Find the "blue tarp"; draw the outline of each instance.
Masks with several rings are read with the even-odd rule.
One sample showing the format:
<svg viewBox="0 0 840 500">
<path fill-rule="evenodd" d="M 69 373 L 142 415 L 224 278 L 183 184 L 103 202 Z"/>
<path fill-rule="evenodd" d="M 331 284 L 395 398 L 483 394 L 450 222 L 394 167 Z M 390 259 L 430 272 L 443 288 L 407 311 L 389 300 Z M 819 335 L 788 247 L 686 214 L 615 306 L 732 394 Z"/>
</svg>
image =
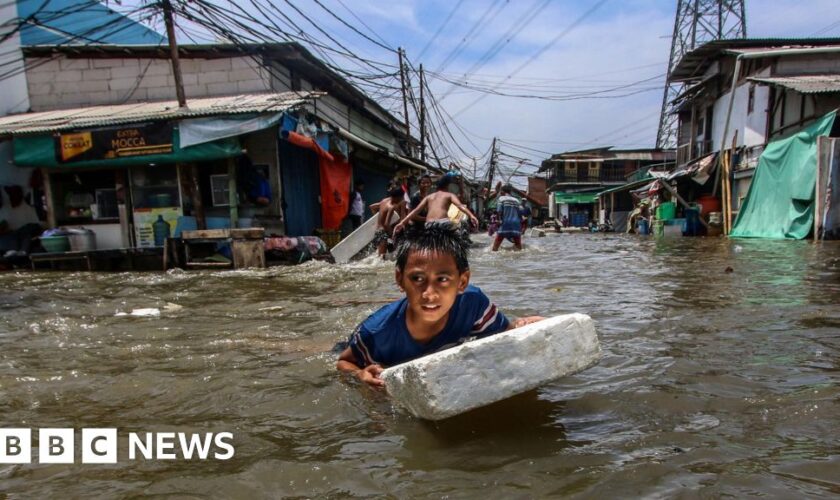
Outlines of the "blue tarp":
<svg viewBox="0 0 840 500">
<path fill-rule="evenodd" d="M 89 44 L 93 43 L 108 44 L 150 44 L 155 45 L 165 43 L 166 38 L 147 27 L 123 15 L 116 12 L 95 0 L 17 0 L 18 17 L 30 20 L 22 27 L 20 33 L 22 46 L 48 45 Z"/>
</svg>

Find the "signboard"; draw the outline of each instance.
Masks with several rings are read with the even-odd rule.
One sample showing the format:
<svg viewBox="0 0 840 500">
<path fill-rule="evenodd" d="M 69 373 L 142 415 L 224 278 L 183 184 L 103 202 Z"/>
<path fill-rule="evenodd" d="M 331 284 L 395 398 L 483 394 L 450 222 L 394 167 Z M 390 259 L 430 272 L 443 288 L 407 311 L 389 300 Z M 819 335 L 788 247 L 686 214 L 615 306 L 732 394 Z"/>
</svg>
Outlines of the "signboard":
<svg viewBox="0 0 840 500">
<path fill-rule="evenodd" d="M 162 245 L 162 238 L 174 234 L 178 219 L 182 214 L 181 207 L 167 207 L 163 208 L 134 209 L 134 218 L 135 234 L 138 247 L 150 247 Z M 160 245 L 156 245 L 155 236 L 155 224 L 160 217 L 169 226 L 168 235 L 165 235 L 165 232 L 158 229 L 159 233 L 158 237 Z"/>
<path fill-rule="evenodd" d="M 61 133 L 55 136 L 56 158 L 59 163 L 69 163 L 82 161 L 101 160 L 148 155 L 169 154 L 173 152 L 173 127 L 170 123 L 143 124 L 127 127 L 100 129 L 81 132 Z"/>
<path fill-rule="evenodd" d="M 555 192 L 555 202 L 558 204 L 582 204 L 593 203 L 597 201 L 597 193 L 575 193 Z"/>
</svg>

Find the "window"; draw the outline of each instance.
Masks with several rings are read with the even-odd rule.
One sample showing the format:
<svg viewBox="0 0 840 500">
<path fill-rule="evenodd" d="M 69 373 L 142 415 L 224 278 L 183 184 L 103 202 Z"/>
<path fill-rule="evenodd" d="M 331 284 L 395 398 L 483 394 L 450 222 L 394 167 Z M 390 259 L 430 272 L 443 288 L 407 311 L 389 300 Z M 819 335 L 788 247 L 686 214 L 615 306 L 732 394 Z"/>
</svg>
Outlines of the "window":
<svg viewBox="0 0 840 500">
<path fill-rule="evenodd" d="M 747 110 L 748 114 L 752 114 L 754 110 L 755 100 L 755 84 L 751 84 L 748 91 L 748 99 Z"/>
<path fill-rule="evenodd" d="M 119 213 L 117 201 L 116 189 L 106 188 L 108 189 L 96 189 L 95 194 L 96 212 L 92 217 L 100 219 L 117 218 L 119 217 Z"/>
<path fill-rule="evenodd" d="M 230 206 L 229 189 L 229 184 L 228 175 L 224 174 L 225 175 L 211 175 L 210 177 L 212 194 L 212 203 L 214 207 L 223 206 Z"/>
<path fill-rule="evenodd" d="M 588 176 L 590 180 L 600 180 L 600 163 L 596 162 L 589 162 L 588 165 Z"/>
</svg>

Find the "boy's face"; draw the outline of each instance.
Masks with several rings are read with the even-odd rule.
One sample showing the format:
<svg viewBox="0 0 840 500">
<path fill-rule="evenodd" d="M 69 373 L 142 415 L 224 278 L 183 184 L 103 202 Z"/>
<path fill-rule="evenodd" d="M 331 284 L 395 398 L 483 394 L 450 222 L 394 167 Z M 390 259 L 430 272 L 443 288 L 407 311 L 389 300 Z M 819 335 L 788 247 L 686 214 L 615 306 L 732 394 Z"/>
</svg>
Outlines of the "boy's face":
<svg viewBox="0 0 840 500">
<path fill-rule="evenodd" d="M 396 270 L 396 283 L 407 295 L 409 312 L 414 319 L 426 324 L 433 325 L 439 322 L 444 322 L 459 293 L 463 292 L 469 283 L 470 271 L 459 272 L 453 256 L 448 254 L 421 252 L 411 252 L 408 257 L 403 271 Z M 440 324 L 440 329 L 445 325 Z"/>
</svg>

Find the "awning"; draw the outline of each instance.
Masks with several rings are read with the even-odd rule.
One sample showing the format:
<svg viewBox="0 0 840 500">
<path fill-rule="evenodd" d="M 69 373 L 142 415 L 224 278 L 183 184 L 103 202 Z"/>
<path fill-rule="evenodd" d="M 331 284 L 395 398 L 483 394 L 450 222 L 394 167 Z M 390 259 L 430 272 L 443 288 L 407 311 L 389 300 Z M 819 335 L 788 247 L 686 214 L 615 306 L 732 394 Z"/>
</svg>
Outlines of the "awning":
<svg viewBox="0 0 840 500">
<path fill-rule="evenodd" d="M 177 101 L 147 102 L 121 105 L 99 106 L 11 115 L 0 118 L 0 135 L 13 135 L 32 134 L 106 127 L 157 121 L 168 121 L 173 122 L 182 119 L 215 116 L 238 115 L 253 113 L 278 113 L 294 108 L 322 95 L 322 92 L 282 92 L 280 93 L 253 94 L 219 97 L 188 99 L 186 108 L 179 108 Z"/>
<path fill-rule="evenodd" d="M 594 203 L 597 199 L 598 193 L 571 193 L 555 192 L 555 202 L 559 204 L 581 204 Z"/>
<path fill-rule="evenodd" d="M 805 75 L 778 77 L 756 77 L 748 78 L 748 80 L 760 83 L 787 88 L 803 94 L 826 93 L 835 93 L 840 92 L 840 74 L 820 74 L 818 75 Z"/>
<path fill-rule="evenodd" d="M 340 127 L 337 126 L 338 134 L 348 140 L 356 144 L 372 151 L 389 157 L 405 165 L 422 171 L 427 171 L 426 167 L 400 155 L 394 153 L 386 148 L 377 146 Z"/>
<path fill-rule="evenodd" d="M 716 166 L 715 160 L 718 153 L 710 153 L 679 168 L 669 174 L 665 179 L 669 181 L 686 176 L 691 176 L 694 181 L 701 185 L 705 184 L 709 178 L 711 170 Z"/>
<path fill-rule="evenodd" d="M 608 194 L 628 190 L 647 184 L 651 182 L 650 178 L 635 181 L 619 186 L 615 187 L 602 191 L 597 194 L 598 197 Z"/>
</svg>

